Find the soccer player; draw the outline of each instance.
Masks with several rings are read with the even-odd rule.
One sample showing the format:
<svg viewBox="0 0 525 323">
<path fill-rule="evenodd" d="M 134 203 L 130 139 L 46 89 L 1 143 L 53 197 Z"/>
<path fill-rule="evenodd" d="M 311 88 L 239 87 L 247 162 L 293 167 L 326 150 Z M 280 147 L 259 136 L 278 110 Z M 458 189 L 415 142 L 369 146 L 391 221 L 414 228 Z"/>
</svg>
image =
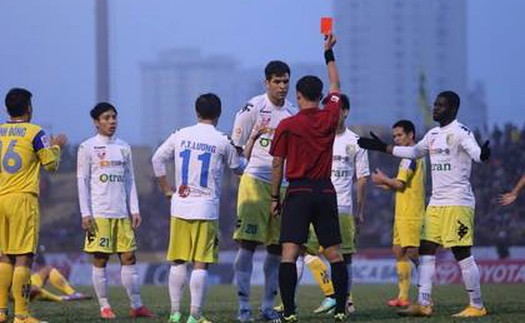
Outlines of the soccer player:
<svg viewBox="0 0 525 323">
<path fill-rule="evenodd" d="M 398 314 L 408 316 L 430 316 L 434 310 L 431 297 L 432 283 L 435 272 L 435 255 L 438 247 L 451 248 L 461 270 L 464 283 L 470 299 L 470 305 L 453 316 L 458 317 L 481 317 L 487 314 L 481 294 L 479 269 L 471 253 L 473 241 L 475 199 L 469 179 L 471 173 L 472 159 L 476 162 L 486 161 L 491 156 L 488 140 L 480 148 L 470 130 L 456 120 L 461 98 L 454 91 L 446 91 L 438 94 L 434 103 L 433 118 L 440 125 L 430 130 L 415 146 L 396 146 L 388 145 L 371 133 L 373 138 L 360 138 L 358 142 L 361 147 L 389 153 L 402 158 L 417 159 L 430 154 L 432 185 L 432 194 L 424 218 L 420 248 L 420 260 L 418 268 L 419 279 L 418 299 L 405 310 L 400 310 Z"/>
<path fill-rule="evenodd" d="M 74 289 L 70 283 L 57 268 L 47 264 L 44 253 L 46 248 L 42 245 L 40 245 L 34 258 L 33 273 L 31 276 L 31 300 L 38 300 L 59 302 L 64 301 L 87 300 L 92 298 L 91 296 L 78 292 Z M 44 285 L 48 282 L 56 289 L 62 292 L 65 295 L 57 295 L 44 288 Z"/>
<path fill-rule="evenodd" d="M 504 206 L 512 204 L 517 198 L 520 192 L 525 186 L 525 175 L 523 175 L 515 186 L 512 191 L 501 195 L 498 201 L 499 204 Z"/>
<path fill-rule="evenodd" d="M 216 129 L 221 112 L 221 100 L 211 92 L 198 97 L 195 104 L 198 123 L 175 132 L 159 147 L 152 158 L 152 164 L 162 192 L 171 199 L 171 216 L 169 248 L 167 254 L 167 260 L 172 261 L 169 276 L 169 290 L 171 302 L 171 314 L 168 322 L 182 322 L 180 303 L 184 286 L 187 278 L 187 262 L 193 262 L 193 268 L 189 282 L 191 298 L 190 314 L 186 323 L 209 322 L 202 314 L 202 310 L 206 289 L 209 264 L 218 263 L 219 239 L 219 227 L 218 223 L 221 186 L 224 164 L 236 173 L 241 175 L 245 162 L 241 163 L 238 153 L 228 137 Z M 176 190 L 172 190 L 166 178 L 166 164 L 174 159 L 175 168 L 175 184 Z"/>
<path fill-rule="evenodd" d="M 7 322 L 7 310 L 9 290 L 11 286 L 14 302 L 14 322 L 34 323 L 42 321 L 30 316 L 28 308 L 31 270 L 34 255 L 38 246 L 39 226 L 40 219 L 38 198 L 39 194 L 40 168 L 50 171 L 54 171 L 58 168 L 61 150 L 68 139 L 63 135 L 48 138 L 40 126 L 31 123 L 33 109 L 31 100 L 32 94 L 28 90 L 21 88 L 12 88 L 5 97 L 5 105 L 10 118 L 7 122 L 0 125 L 0 322 Z"/>
<path fill-rule="evenodd" d="M 121 265 L 121 279 L 130 300 L 131 309 L 129 314 L 132 318 L 141 317 L 151 317 L 155 315 L 141 302 L 139 280 L 135 257 L 136 243 L 134 230 L 140 226 L 142 219 L 139 212 L 139 205 L 135 183 L 131 149 L 127 143 L 115 136 L 117 128 L 117 109 L 109 103 L 100 102 L 89 112 L 92 118 L 97 131 L 95 136 L 83 142 L 78 148 L 77 161 L 77 178 L 79 201 L 82 218 L 82 227 L 86 233 L 84 251 L 93 255 L 92 279 L 95 291 L 100 307 L 101 318 L 112 319 L 116 317 L 109 303 L 107 293 L 107 276 L 106 267 L 111 254 L 118 254 Z"/>
<path fill-rule="evenodd" d="M 341 241 L 336 193 L 331 180 L 333 149 L 337 126 L 340 118 L 342 101 L 340 94 L 339 78 L 332 49 L 336 42 L 335 36 L 331 34 L 326 37 L 324 45 L 326 61 L 330 83 L 330 91 L 327 97 L 323 100 L 324 108 L 320 110 L 319 105 L 322 98 L 322 81 L 317 77 L 309 75 L 300 78 L 296 85 L 297 99 L 300 111 L 297 115 L 282 120 L 276 129 L 270 152 L 274 156 L 272 164 L 271 207 L 270 211 L 277 218 L 281 211 L 280 192 L 284 165 L 286 159 L 286 179 L 290 182 L 283 202 L 280 240 L 282 244 L 282 256 L 279 272 L 279 285 L 284 308 L 282 322 L 298 322 L 294 297 L 297 281 L 296 260 L 300 253 L 302 245 L 306 242 L 310 225 L 312 223 L 320 244 L 324 249 L 324 255 L 330 263 L 336 301 L 334 317 L 335 321 L 345 321 L 348 278 L 345 263 L 339 249 Z"/>
<path fill-rule="evenodd" d="M 421 158 L 416 160 L 406 159 L 401 160 L 396 178 L 390 178 L 377 168 L 372 177 L 372 181 L 378 186 L 395 192 L 395 209 L 393 231 L 393 245 L 392 249 L 396 259 L 396 263 L 399 293 L 397 297 L 387 302 L 387 306 L 402 307 L 410 306 L 409 293 L 411 273 L 411 260 L 417 265 L 421 227 L 425 210 L 425 159 Z M 415 137 L 416 133 L 414 124 L 408 120 L 400 120 L 393 125 L 393 139 L 395 144 L 399 146 L 412 146 L 416 144 Z"/>
<path fill-rule="evenodd" d="M 235 278 L 239 300 L 238 321 L 243 322 L 249 322 L 253 320 L 250 302 L 250 287 L 253 268 L 253 256 L 256 249 L 261 244 L 266 246 L 267 254 L 263 265 L 265 280 L 265 284 L 261 308 L 261 318 L 265 321 L 274 321 L 279 319 L 279 315 L 274 311 L 273 307 L 278 286 L 278 272 L 280 260 L 281 248 L 279 242 L 280 220 L 269 215 L 270 197 L 271 167 L 272 156 L 268 153 L 275 129 L 281 120 L 293 114 L 292 105 L 286 98 L 289 88 L 290 70 L 287 64 L 281 61 L 270 61 L 265 68 L 265 77 L 266 93 L 252 98 L 237 114 L 234 124 L 232 138 L 235 145 L 240 149 L 247 145 L 250 137 L 254 140 L 250 158 L 245 172 L 241 178 L 238 191 L 237 210 L 237 224 L 233 237 L 237 241 L 239 248 L 234 264 Z M 258 137 L 250 135 L 255 129 L 264 129 Z"/>
<path fill-rule="evenodd" d="M 341 94 L 342 108 L 334 140 L 331 179 L 336 191 L 341 239 L 341 251 L 346 267 L 348 278 L 348 296 L 351 292 L 352 282 L 352 256 L 356 251 L 356 226 L 364 222 L 364 214 L 366 195 L 366 184 L 370 172 L 367 152 L 357 145 L 358 136 L 346 127 L 345 122 L 350 112 L 350 104 L 348 96 Z M 325 266 L 321 259 L 307 255 L 305 261 L 327 297 L 323 301 L 320 307 L 316 309 L 313 313 L 323 313 L 331 311 L 336 305 L 333 285 Z M 306 249 L 310 254 L 317 255 L 320 247 L 315 232 L 311 226 Z M 352 194 L 355 176 L 356 180 L 356 208 L 353 207 Z M 353 302 L 348 297 L 347 306 L 347 312 L 354 312 Z M 353 218 L 355 213 L 357 219 Z"/>
</svg>

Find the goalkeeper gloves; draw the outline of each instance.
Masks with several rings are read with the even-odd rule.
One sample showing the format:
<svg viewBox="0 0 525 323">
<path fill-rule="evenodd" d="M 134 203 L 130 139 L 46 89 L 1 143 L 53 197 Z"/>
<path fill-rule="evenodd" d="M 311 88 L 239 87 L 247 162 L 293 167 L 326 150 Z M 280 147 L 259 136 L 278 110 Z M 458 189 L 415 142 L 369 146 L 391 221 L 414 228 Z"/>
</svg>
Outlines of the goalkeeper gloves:
<svg viewBox="0 0 525 323">
<path fill-rule="evenodd" d="M 374 150 L 384 152 L 386 152 L 387 148 L 387 144 L 384 142 L 379 138 L 372 132 L 370 132 L 371 137 L 373 138 L 362 137 L 358 139 L 358 145 L 362 148 L 369 150 Z"/>
</svg>

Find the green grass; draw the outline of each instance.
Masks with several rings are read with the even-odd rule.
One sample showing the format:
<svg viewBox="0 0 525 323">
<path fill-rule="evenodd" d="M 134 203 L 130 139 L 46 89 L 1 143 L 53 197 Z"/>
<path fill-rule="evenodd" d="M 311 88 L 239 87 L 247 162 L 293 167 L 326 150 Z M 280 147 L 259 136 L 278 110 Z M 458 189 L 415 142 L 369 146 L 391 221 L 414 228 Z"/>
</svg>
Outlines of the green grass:
<svg viewBox="0 0 525 323">
<path fill-rule="evenodd" d="M 396 285 L 357 285 L 354 289 L 354 296 L 357 312 L 351 317 L 351 321 L 382 322 L 452 322 L 450 315 L 459 311 L 467 304 L 467 296 L 462 285 L 444 286 L 438 286 L 434 288 L 435 315 L 430 318 L 399 318 L 393 309 L 387 307 L 385 303 L 389 298 L 395 295 Z M 525 284 L 515 284 L 511 285 L 482 285 L 486 305 L 490 315 L 477 320 L 469 319 L 465 321 L 472 322 L 525 322 Z M 53 323 L 60 322 L 105 322 L 98 319 L 98 305 L 96 301 L 91 301 L 60 303 L 36 302 L 30 304 L 35 316 Z M 205 315 L 214 322 L 235 322 L 237 304 L 235 291 L 233 286 L 214 286 L 209 289 L 206 301 Z M 146 286 L 142 288 L 143 301 L 151 310 L 158 314 L 158 318 L 150 320 L 140 320 L 146 322 L 166 322 L 169 315 L 170 305 L 167 287 Z M 301 286 L 298 297 L 299 315 L 300 322 L 332 322 L 331 316 L 318 316 L 310 313 L 314 308 L 318 306 L 322 296 L 316 286 Z M 127 317 L 129 309 L 127 297 L 122 287 L 111 287 L 110 292 L 110 302 L 118 318 L 117 322 L 132 321 Z M 183 313 L 186 314 L 189 307 L 189 294 L 186 293 L 183 303 Z M 259 301 L 261 293 L 261 288 L 253 288 L 253 299 Z M 253 302 L 253 308 L 257 310 L 258 304 Z M 92 293 L 90 288 L 80 290 Z"/>
</svg>

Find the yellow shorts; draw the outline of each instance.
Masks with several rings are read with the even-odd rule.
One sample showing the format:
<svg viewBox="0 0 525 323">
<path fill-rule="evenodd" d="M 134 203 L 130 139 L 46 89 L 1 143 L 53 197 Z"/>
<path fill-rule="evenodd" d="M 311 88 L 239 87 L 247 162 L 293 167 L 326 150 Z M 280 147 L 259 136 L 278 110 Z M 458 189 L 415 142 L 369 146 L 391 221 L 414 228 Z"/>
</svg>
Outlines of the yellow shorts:
<svg viewBox="0 0 525 323">
<path fill-rule="evenodd" d="M 445 248 L 460 246 L 473 246 L 474 215 L 474 209 L 470 207 L 460 206 L 428 206 L 425 216 L 421 239 L 437 243 Z"/>
<path fill-rule="evenodd" d="M 131 225 L 131 220 L 128 218 L 99 218 L 95 217 L 95 229 L 91 232 L 86 232 L 84 251 L 88 253 L 93 253 L 97 252 L 102 253 L 110 253 L 108 254 L 130 252 L 136 250 L 136 243 L 134 231 Z"/>
<path fill-rule="evenodd" d="M 18 255 L 36 252 L 38 244 L 40 220 L 38 197 L 35 195 L 27 193 L 14 193 L 0 196 L 0 254 L 13 255 Z"/>
<path fill-rule="evenodd" d="M 174 217 L 172 215 L 170 223 L 170 233 L 169 246 L 166 259 L 170 261 L 180 260 L 190 262 L 217 263 L 219 252 L 219 226 L 217 220 L 190 220 Z"/>
<path fill-rule="evenodd" d="M 255 241 L 266 245 L 279 244 L 280 232 L 280 218 L 271 216 L 270 213 L 271 197 L 271 185 L 263 181 L 254 178 L 246 174 L 241 177 L 238 191 L 237 212 L 237 225 L 232 239 L 239 240 Z M 281 192 L 281 197 L 284 198 L 284 188 Z"/>
<path fill-rule="evenodd" d="M 410 219 L 400 218 L 396 217 L 394 221 L 393 232 L 393 245 L 404 247 L 419 247 L 420 244 L 421 230 L 423 219 Z"/>
<path fill-rule="evenodd" d="M 354 216 L 347 214 L 339 214 L 339 220 L 341 239 L 340 252 L 343 254 L 349 254 L 357 252 L 356 244 L 356 232 L 355 221 Z M 311 254 L 317 254 L 323 250 L 319 243 L 316 235 L 312 225 L 310 225 L 310 229 L 308 239 L 305 245 L 307 252 Z"/>
</svg>

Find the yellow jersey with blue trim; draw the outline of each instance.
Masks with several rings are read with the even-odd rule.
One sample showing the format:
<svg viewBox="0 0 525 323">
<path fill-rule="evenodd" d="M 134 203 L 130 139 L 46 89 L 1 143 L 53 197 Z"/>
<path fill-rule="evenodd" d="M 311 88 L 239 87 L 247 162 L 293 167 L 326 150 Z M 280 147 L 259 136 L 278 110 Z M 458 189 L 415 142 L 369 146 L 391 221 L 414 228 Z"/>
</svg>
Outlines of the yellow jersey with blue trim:
<svg viewBox="0 0 525 323">
<path fill-rule="evenodd" d="M 27 193 L 39 195 L 40 166 L 42 166 L 49 171 L 55 171 L 58 167 L 60 156 L 60 147 L 55 145 L 51 146 L 45 133 L 40 126 L 26 122 L 7 122 L 0 125 L 0 195 L 4 195 L 12 193 Z"/>
</svg>

